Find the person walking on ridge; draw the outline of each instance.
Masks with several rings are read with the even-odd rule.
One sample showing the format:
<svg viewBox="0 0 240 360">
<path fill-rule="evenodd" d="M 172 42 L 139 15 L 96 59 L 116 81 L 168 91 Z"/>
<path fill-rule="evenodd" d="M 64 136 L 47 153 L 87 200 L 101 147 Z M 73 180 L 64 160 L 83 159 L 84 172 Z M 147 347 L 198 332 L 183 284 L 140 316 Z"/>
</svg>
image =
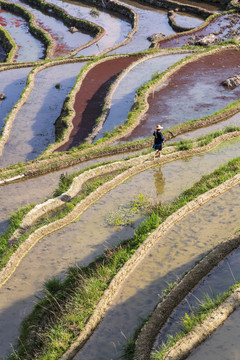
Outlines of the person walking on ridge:
<svg viewBox="0 0 240 360">
<path fill-rule="evenodd" d="M 164 137 L 161 131 L 164 128 L 160 125 L 157 125 L 155 131 L 153 133 L 154 138 L 154 142 L 153 149 L 158 151 L 154 154 L 154 161 L 155 159 L 158 154 L 160 159 L 161 154 L 162 146 L 164 143 Z"/>
</svg>

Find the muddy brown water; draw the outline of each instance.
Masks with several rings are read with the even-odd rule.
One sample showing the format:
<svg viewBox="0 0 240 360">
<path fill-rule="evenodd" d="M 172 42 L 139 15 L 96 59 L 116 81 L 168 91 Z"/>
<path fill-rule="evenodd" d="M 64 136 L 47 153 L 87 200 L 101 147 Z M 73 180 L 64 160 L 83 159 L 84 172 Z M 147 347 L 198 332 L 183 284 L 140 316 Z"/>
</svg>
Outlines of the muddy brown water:
<svg viewBox="0 0 240 360">
<path fill-rule="evenodd" d="M 209 202 L 177 224 L 147 253 L 144 259 L 131 273 L 124 282 L 121 288 L 116 294 L 112 304 L 106 314 L 103 320 L 85 346 L 74 359 L 77 360 L 88 360 L 96 358 L 99 360 L 112 359 L 119 359 L 123 349 L 122 346 L 126 343 L 126 339 L 133 336 L 134 330 L 141 324 L 141 320 L 147 317 L 150 312 L 152 312 L 159 299 L 161 292 L 166 288 L 170 282 L 173 282 L 183 275 L 185 271 L 191 268 L 205 253 L 219 242 L 223 240 L 239 226 L 239 207 L 240 185 Z M 208 358 L 212 359 L 210 355 Z"/>
<path fill-rule="evenodd" d="M 10 349 L 9 344 L 13 343 L 18 333 L 18 328 L 21 321 L 31 310 L 35 301 L 33 297 L 41 291 L 43 282 L 53 276 L 64 277 L 64 272 L 67 267 L 76 263 L 80 265 L 86 265 L 107 248 L 115 246 L 125 239 L 133 235 L 134 229 L 130 225 L 123 228 L 117 228 L 110 226 L 106 223 L 106 216 L 113 211 L 117 211 L 120 205 L 127 205 L 138 193 L 143 193 L 154 199 L 166 202 L 175 198 L 182 190 L 191 185 L 205 174 L 214 170 L 221 164 L 231 159 L 239 154 L 239 139 L 222 145 L 213 151 L 206 154 L 183 160 L 172 162 L 143 172 L 131 178 L 108 193 L 84 212 L 78 220 L 47 236 L 36 244 L 24 258 L 11 278 L 0 290 L 0 307 L 1 311 L 0 322 L 5 330 L 0 340 L 0 355 L 6 354 Z M 141 217 L 141 216 L 136 218 L 136 225 Z M 119 328 L 117 326 L 114 331 L 118 333 Z M 130 325 L 134 328 L 137 324 Z M 103 348 L 108 347 L 105 343 Z M 134 314 L 129 318 L 133 319 Z M 102 349 L 104 354 L 106 350 Z"/>
<path fill-rule="evenodd" d="M 154 349 L 158 349 L 162 342 L 166 342 L 169 335 L 174 335 L 181 330 L 181 319 L 186 313 L 190 315 L 194 311 L 199 308 L 200 304 L 205 301 L 204 300 L 207 296 L 212 299 L 219 295 L 220 296 L 238 281 L 240 280 L 240 269 L 239 265 L 240 261 L 240 249 L 238 249 L 232 253 L 228 256 L 215 268 L 205 277 L 201 281 L 181 303 L 171 315 L 168 320 L 165 326 L 164 326 L 155 342 Z"/>
<path fill-rule="evenodd" d="M 188 358 L 190 360 L 206 359 L 207 360 L 240 360 L 240 344 L 239 340 L 240 326 L 240 307 L 229 316 L 229 317 L 222 326 L 221 326 L 191 354 Z"/>
<path fill-rule="evenodd" d="M 71 15 L 85 20 L 91 21 L 98 25 L 103 27 L 106 32 L 104 36 L 96 43 L 80 51 L 77 56 L 83 55 L 84 56 L 94 55 L 115 45 L 126 39 L 127 35 L 132 30 L 131 24 L 127 20 L 127 19 L 116 13 L 109 12 L 102 9 L 98 9 L 99 13 L 98 16 L 92 16 L 90 13 L 92 6 L 88 6 L 86 3 L 82 3 L 78 1 L 69 1 L 49 0 L 50 3 L 55 4 L 61 7 L 65 10 Z"/>
<path fill-rule="evenodd" d="M 18 50 L 14 58 L 14 61 L 22 62 L 25 61 L 33 61 L 38 60 L 44 58 L 45 54 L 45 47 L 43 43 L 38 40 L 29 33 L 29 28 L 27 23 L 25 19 L 9 12 L 3 11 L 5 10 L 0 9 L 0 24 L 8 31 L 15 41 L 18 46 Z"/>
<path fill-rule="evenodd" d="M 83 32 L 79 31 L 75 33 L 71 33 L 68 27 L 59 20 L 51 16 L 43 14 L 42 12 L 27 4 L 23 1 L 19 0 L 15 1 L 16 0 L 10 2 L 13 2 L 21 5 L 36 16 L 37 24 L 40 28 L 42 28 L 49 33 L 56 42 L 56 46 L 53 57 L 55 58 L 67 54 L 69 51 L 87 43 L 88 41 L 92 40 L 93 37 Z"/>
<path fill-rule="evenodd" d="M 179 36 L 174 37 L 170 39 L 165 39 L 158 42 L 158 48 L 165 48 L 180 47 L 188 44 L 192 37 L 195 36 L 196 40 L 210 34 L 214 33 L 216 37 L 216 42 L 224 41 L 232 39 L 235 36 L 239 36 L 239 27 L 240 17 L 235 14 L 225 14 L 227 15 L 222 15 L 212 20 L 208 25 L 201 29 L 197 29 L 189 34 L 186 34 Z"/>
<path fill-rule="evenodd" d="M 169 24 L 166 10 L 157 9 L 136 1 L 127 0 L 119 2 L 124 5 L 125 4 L 134 10 L 138 14 L 139 18 L 139 27 L 137 31 L 133 36 L 131 42 L 117 49 L 113 50 L 110 54 L 115 54 L 132 53 L 140 51 L 147 50 L 151 44 L 147 37 L 153 35 L 153 33 L 158 33 L 160 32 L 167 36 L 176 33 Z"/>
<path fill-rule="evenodd" d="M 89 161 L 58 171 L 35 178 L 30 179 L 23 181 L 7 184 L 9 185 L 0 186 L 0 211 L 1 215 L 0 226 L 0 236 L 7 228 L 8 224 L 8 220 L 11 214 L 19 208 L 26 205 L 36 203 L 42 202 L 46 199 L 52 196 L 53 192 L 57 188 L 61 174 L 70 174 L 74 172 L 78 171 L 83 168 L 97 163 L 101 163 L 105 161 L 109 161 L 124 158 L 128 155 L 124 154 L 119 154 L 117 155 L 111 156 L 97 159 Z"/>
<path fill-rule="evenodd" d="M 67 94 L 71 91 L 81 70 L 84 66 L 85 62 L 81 63 L 61 65 L 49 68 L 38 73 L 35 79 L 34 87 L 26 102 L 19 111 L 14 121 L 9 138 L 4 147 L 2 155 L 0 158 L 0 167 L 5 167 L 14 163 L 35 159 L 45 150 L 47 146 L 55 141 L 55 129 L 54 124 L 61 111 L 62 106 Z M 58 83 L 60 88 L 55 88 Z"/>
<path fill-rule="evenodd" d="M 129 112 L 134 102 L 135 94 L 136 90 L 142 85 L 147 82 L 150 81 L 152 76 L 157 72 L 163 72 L 170 66 L 181 59 L 188 55 L 187 53 L 185 54 L 179 54 L 163 56 L 146 60 L 133 68 L 121 81 L 118 85 L 112 97 L 110 111 L 104 123 L 102 128 L 94 140 L 97 140 L 103 136 L 104 132 L 108 132 L 113 130 L 115 126 L 121 125 L 126 121 L 128 112 Z"/>
<path fill-rule="evenodd" d="M 239 72 L 240 59 L 238 50 L 228 49 L 214 54 L 208 55 L 191 62 L 185 65 L 170 77 L 159 89 L 154 91 L 148 98 L 149 108 L 142 118 L 139 125 L 134 129 L 130 135 L 125 137 L 123 141 L 135 140 L 149 136 L 152 134 L 156 124 L 160 123 L 164 129 L 169 129 L 175 125 L 191 120 L 200 118 L 204 116 L 212 114 L 238 99 L 240 95 L 240 86 L 230 90 L 220 85 L 221 81 Z"/>
<path fill-rule="evenodd" d="M 88 72 L 83 81 L 80 89 L 76 95 L 74 105 L 75 115 L 72 121 L 73 125 L 73 130 L 72 130 L 68 141 L 57 149 L 57 151 L 65 151 L 77 146 L 90 134 L 96 122 L 97 118 L 101 115 L 104 101 L 110 86 L 121 72 L 131 64 L 141 58 L 141 56 L 134 56 L 132 57 L 122 57 L 108 60 L 97 65 Z"/>
<path fill-rule="evenodd" d="M 3 101 L 0 101 L 0 131 L 4 125 L 4 121 L 6 117 L 11 110 L 15 103 L 18 101 L 23 90 L 26 85 L 27 76 L 31 69 L 32 68 L 25 68 L 21 69 L 16 69 L 0 72 L 0 93 L 4 93 L 6 97 Z"/>
</svg>

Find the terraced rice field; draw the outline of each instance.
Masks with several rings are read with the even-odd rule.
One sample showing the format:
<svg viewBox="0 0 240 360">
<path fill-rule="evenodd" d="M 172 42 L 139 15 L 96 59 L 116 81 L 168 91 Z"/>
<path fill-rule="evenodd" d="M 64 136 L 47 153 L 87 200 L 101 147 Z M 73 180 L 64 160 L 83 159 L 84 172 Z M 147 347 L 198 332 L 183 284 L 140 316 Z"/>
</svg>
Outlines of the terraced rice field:
<svg viewBox="0 0 240 360">
<path fill-rule="evenodd" d="M 49 0 L 1 1 L 0 6 L 0 248 L 0 359 L 116 360 L 120 357 L 137 360 L 170 359 L 173 352 L 192 359 L 239 358 L 238 294 L 239 278 L 240 104 L 238 83 L 231 87 L 222 86 L 223 81 L 239 73 L 239 35 L 240 22 L 238 2 L 225 4 L 201 3 L 182 0 L 176 4 L 165 0 L 161 4 L 135 1 L 65 1 Z M 211 305 L 202 320 L 210 338 L 202 344 L 205 339 L 191 324 L 206 298 Z M 161 157 L 153 160 L 153 132 L 157 124 L 162 124 L 165 141 Z M 226 323 L 217 329 L 223 321 L 221 315 L 212 315 L 217 321 L 213 332 L 207 317 L 223 302 Z M 182 316 L 189 327 L 182 334 Z M 164 349 L 164 355 L 157 354 L 162 345 Z M 171 335 L 171 344 L 165 345 Z"/>
</svg>

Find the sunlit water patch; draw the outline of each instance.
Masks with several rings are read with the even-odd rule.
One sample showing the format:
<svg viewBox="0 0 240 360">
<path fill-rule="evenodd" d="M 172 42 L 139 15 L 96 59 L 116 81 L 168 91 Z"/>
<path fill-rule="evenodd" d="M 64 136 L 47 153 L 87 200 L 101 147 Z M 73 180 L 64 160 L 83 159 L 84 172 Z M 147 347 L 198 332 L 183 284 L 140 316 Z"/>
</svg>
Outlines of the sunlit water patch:
<svg viewBox="0 0 240 360">
<path fill-rule="evenodd" d="M 151 7 L 145 4 L 139 3 L 135 1 L 128 0 L 119 3 L 125 4 L 132 8 L 139 16 L 139 27 L 137 31 L 133 36 L 132 40 L 127 44 L 117 49 L 112 51 L 113 54 L 132 53 L 140 51 L 147 50 L 152 43 L 146 38 L 156 33 L 161 33 L 165 35 L 170 35 L 176 33 L 171 27 L 168 22 L 168 17 L 166 11 Z"/>
<path fill-rule="evenodd" d="M 11 110 L 15 103 L 18 101 L 23 90 L 26 85 L 27 74 L 31 71 L 31 68 L 23 68 L 21 69 L 17 69 L 5 71 L 0 72 L 0 93 L 4 93 L 6 97 L 4 100 L 0 101 L 0 131 L 4 125 L 4 121 L 6 117 Z"/>
<path fill-rule="evenodd" d="M 175 125 L 206 116 L 212 114 L 228 105 L 234 101 L 239 99 L 240 93 L 240 87 L 236 87 L 230 90 L 219 84 L 224 80 L 233 75 L 239 72 L 240 59 L 238 50 L 228 49 L 214 54 L 208 55 L 191 62 L 185 65 L 176 72 L 163 84 L 157 89 L 151 93 L 147 100 L 149 104 L 149 108 L 142 118 L 138 126 L 132 132 L 129 136 L 126 136 L 124 140 L 134 140 L 150 136 L 155 128 L 156 124 L 160 123 L 165 129 L 169 129 Z"/>
<path fill-rule="evenodd" d="M 87 43 L 88 41 L 93 40 L 91 36 L 79 31 L 74 33 L 71 33 L 66 25 L 63 24 L 63 22 L 57 19 L 52 16 L 47 15 L 25 3 L 24 1 L 19 0 L 11 2 L 17 3 L 23 6 L 28 10 L 35 15 L 37 22 L 38 26 L 46 31 L 51 34 L 52 38 L 56 41 L 56 47 L 54 53 L 54 57 L 62 56 L 68 53 L 69 51 Z"/>
<path fill-rule="evenodd" d="M 103 27 L 107 33 L 103 36 L 100 40 L 89 47 L 82 50 L 77 54 L 78 56 L 82 55 L 85 56 L 94 55 L 97 53 L 115 45 L 125 39 L 131 30 L 131 24 L 124 18 L 119 15 L 110 13 L 99 9 L 98 11 L 98 15 L 94 16 L 90 14 L 92 7 L 87 5 L 80 2 L 72 1 L 66 1 L 50 0 L 49 2 L 57 5 L 61 7 L 65 10 L 71 15 L 88 21 L 91 21 L 98 25 Z"/>
<path fill-rule="evenodd" d="M 45 54 L 45 48 L 43 43 L 38 40 L 30 34 L 28 25 L 26 21 L 22 18 L 14 14 L 5 11 L 0 8 L 0 23 L 11 35 L 15 41 L 18 46 L 18 50 L 14 59 L 14 61 L 22 62 L 27 61 L 33 61 L 38 60 L 44 58 Z"/>
<path fill-rule="evenodd" d="M 225 359 L 234 360 L 240 360 L 240 344 L 239 340 L 240 324 L 240 308 L 236 309 L 224 323 L 222 326 L 221 326 L 193 352 L 188 358 L 190 360 L 206 359 L 207 360 L 227 360 Z"/>
<path fill-rule="evenodd" d="M 5 330 L 0 340 L 0 353 L 5 354 L 9 349 L 9 344 L 17 337 L 19 323 L 28 312 L 32 309 L 34 301 L 34 295 L 38 294 L 42 287 L 43 282 L 53 275 L 63 277 L 67 267 L 76 263 L 80 265 L 86 265 L 99 255 L 107 248 L 113 247 L 133 235 L 134 229 L 131 224 L 124 227 L 117 228 L 108 224 L 106 220 L 109 214 L 118 210 L 120 205 L 125 206 L 138 195 L 143 194 L 155 200 L 167 202 L 175 198 L 182 190 L 191 185 L 203 175 L 214 170 L 222 163 L 240 154 L 239 141 L 235 140 L 222 145 L 217 149 L 206 154 L 183 160 L 173 162 L 147 170 L 131 178 L 108 193 L 84 212 L 78 220 L 47 236 L 34 246 L 24 258 L 12 277 L 0 290 L 1 301 L 0 306 L 1 311 L 0 320 Z M 99 348 L 99 340 L 94 351 L 101 350 L 97 356 L 93 355 L 92 349 L 84 351 L 83 359 L 105 359 L 115 355 L 115 350 L 110 339 L 108 346 L 105 341 Z M 126 322 L 126 327 L 130 326 L 129 331 L 132 331 L 138 322 L 139 306 L 129 318 L 130 322 Z M 114 333 L 113 342 L 118 342 L 123 317 L 119 316 L 119 325 L 109 331 Z M 135 217 L 136 223 L 143 217 L 139 215 Z M 151 306 L 152 300 L 156 303 L 156 295 L 151 301 L 147 300 Z M 118 321 L 114 314 L 113 322 Z M 147 312 L 149 307 L 145 306 Z"/>
<path fill-rule="evenodd" d="M 11 164 L 22 161 L 31 160 L 39 156 L 45 150 L 47 146 L 55 141 L 55 130 L 54 123 L 59 115 L 65 98 L 74 85 L 77 77 L 85 63 L 76 63 L 57 66 L 39 72 L 36 77 L 34 88 L 27 101 L 23 106 L 17 115 L 12 128 L 9 139 L 6 144 L 3 151 L 2 157 L 0 157 L 0 166 L 5 167 Z"/>
<path fill-rule="evenodd" d="M 182 27 L 190 28 L 194 28 L 198 26 L 203 23 L 204 20 L 197 17 L 193 17 L 192 15 L 184 13 L 179 13 L 179 12 L 175 15 L 174 19 L 177 24 L 178 25 Z"/>
<path fill-rule="evenodd" d="M 170 66 L 184 57 L 188 54 L 179 54 L 173 55 L 163 56 L 144 61 L 144 62 L 136 66 L 123 78 L 118 86 L 113 95 L 111 103 L 111 108 L 108 116 L 102 128 L 97 136 L 94 140 L 97 140 L 103 136 L 104 132 L 109 132 L 113 130 L 115 126 L 121 125 L 126 121 L 128 112 L 129 112 L 134 101 L 135 95 L 136 90 L 142 85 L 150 80 L 153 75 L 158 72 L 159 73 L 164 71 Z"/>
<path fill-rule="evenodd" d="M 180 277 L 198 261 L 203 255 L 220 241 L 224 240 L 239 224 L 239 207 L 240 185 L 236 187 L 208 203 L 201 208 L 185 218 L 174 226 L 146 255 L 144 259 L 131 273 L 117 293 L 111 306 L 107 312 L 103 320 L 83 349 L 74 359 L 77 360 L 85 360 L 97 358 L 98 360 L 113 359 L 118 359 L 123 350 L 122 346 L 126 343 L 126 339 L 133 336 L 134 331 L 141 323 L 153 310 L 163 290 L 168 287 L 168 284 L 175 281 Z"/>
<path fill-rule="evenodd" d="M 239 265 L 240 261 L 240 249 L 237 249 L 225 259 L 204 278 L 189 294 L 174 311 L 169 318 L 165 326 L 164 326 L 154 344 L 154 349 L 158 349 L 162 342 L 166 343 L 169 335 L 173 336 L 181 330 L 181 319 L 187 314 L 190 316 L 194 311 L 200 307 L 200 304 L 204 302 L 207 296 L 212 299 L 218 295 L 220 296 L 232 286 L 234 285 L 236 281 L 240 281 L 240 269 Z"/>
</svg>

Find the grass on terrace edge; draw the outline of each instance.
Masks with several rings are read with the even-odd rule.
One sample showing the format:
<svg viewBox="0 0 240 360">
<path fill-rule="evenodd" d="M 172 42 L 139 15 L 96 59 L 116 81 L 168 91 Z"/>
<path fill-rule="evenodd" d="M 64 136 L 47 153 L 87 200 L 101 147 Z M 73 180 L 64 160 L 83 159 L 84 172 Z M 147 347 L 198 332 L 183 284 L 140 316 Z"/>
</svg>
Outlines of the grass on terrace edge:
<svg viewBox="0 0 240 360">
<path fill-rule="evenodd" d="M 202 177 L 202 179 L 193 186 L 181 194 L 176 200 L 169 204 L 156 206 L 136 230 L 133 237 L 125 241 L 114 249 L 107 251 L 86 267 L 73 267 L 68 270 L 68 276 L 63 282 L 55 278 L 48 281 L 45 285 L 45 295 L 41 298 L 31 314 L 22 323 L 18 350 L 11 356 L 7 360 L 22 359 L 26 360 L 31 359 L 57 359 L 67 350 L 69 346 L 77 337 L 79 333 L 84 327 L 87 321 L 110 282 L 116 274 L 152 231 L 156 229 L 170 215 L 183 206 L 203 193 L 217 186 L 240 172 L 240 158 L 237 158 L 210 174 Z"/>
</svg>

